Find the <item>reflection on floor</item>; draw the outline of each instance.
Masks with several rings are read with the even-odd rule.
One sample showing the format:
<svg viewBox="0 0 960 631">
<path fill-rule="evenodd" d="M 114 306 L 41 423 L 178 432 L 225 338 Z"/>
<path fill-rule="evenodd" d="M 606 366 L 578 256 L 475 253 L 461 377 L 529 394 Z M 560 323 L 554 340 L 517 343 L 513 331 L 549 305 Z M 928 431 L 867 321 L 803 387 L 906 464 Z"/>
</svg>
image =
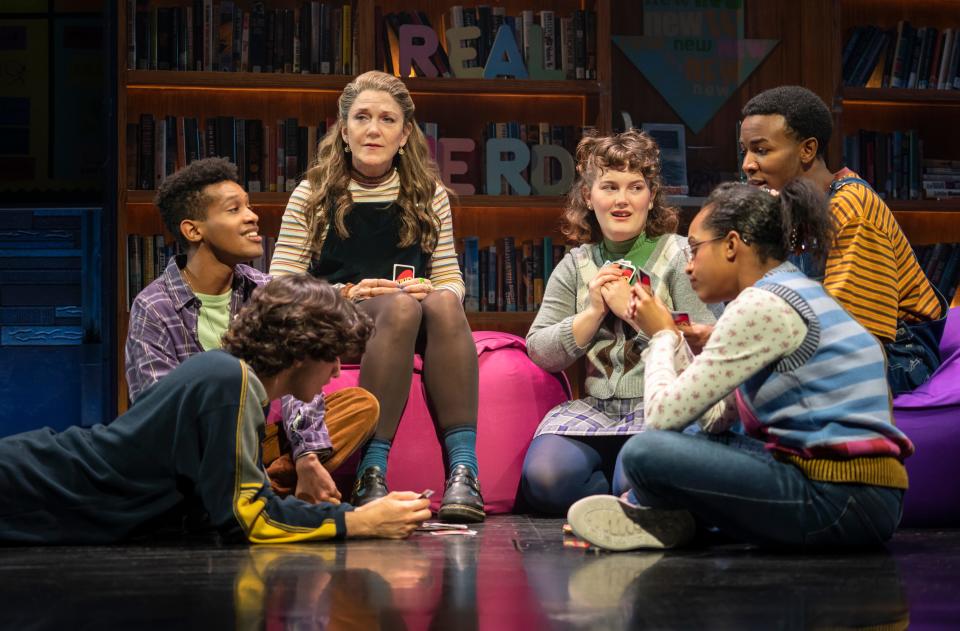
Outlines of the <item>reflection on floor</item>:
<svg viewBox="0 0 960 631">
<path fill-rule="evenodd" d="M 475 537 L 420 534 L 401 542 L 359 541 L 343 544 L 243 547 L 219 547 L 206 543 L 87 548 L 0 548 L 0 625 L 4 628 L 220 628 L 533 630 L 547 628 L 850 628 L 855 627 L 942 628 L 960 624 L 960 531 L 903 531 L 886 549 L 863 554 L 786 554 L 727 544 L 667 553 L 605 554 L 562 546 L 561 521 L 511 516 L 490 518 Z"/>
</svg>

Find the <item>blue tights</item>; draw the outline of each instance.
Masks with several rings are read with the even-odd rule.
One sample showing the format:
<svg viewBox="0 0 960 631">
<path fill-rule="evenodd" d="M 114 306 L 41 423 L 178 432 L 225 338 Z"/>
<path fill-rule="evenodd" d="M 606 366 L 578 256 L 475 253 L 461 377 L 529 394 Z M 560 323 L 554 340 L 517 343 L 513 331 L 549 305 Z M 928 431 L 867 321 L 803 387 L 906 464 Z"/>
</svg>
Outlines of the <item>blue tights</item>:
<svg viewBox="0 0 960 631">
<path fill-rule="evenodd" d="M 544 433 L 533 440 L 524 460 L 521 485 L 523 495 L 533 512 L 548 515 L 565 515 L 570 505 L 579 499 L 590 495 L 614 493 L 618 495 L 629 488 L 629 484 L 623 472 L 618 454 L 630 436 L 568 436 Z"/>
</svg>

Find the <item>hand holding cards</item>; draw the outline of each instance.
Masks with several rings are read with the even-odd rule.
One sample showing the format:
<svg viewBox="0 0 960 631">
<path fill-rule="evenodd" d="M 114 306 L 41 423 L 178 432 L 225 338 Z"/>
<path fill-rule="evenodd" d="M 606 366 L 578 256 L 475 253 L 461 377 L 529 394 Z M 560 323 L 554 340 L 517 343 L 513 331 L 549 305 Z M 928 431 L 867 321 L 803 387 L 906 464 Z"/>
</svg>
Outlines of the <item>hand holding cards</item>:
<svg viewBox="0 0 960 631">
<path fill-rule="evenodd" d="M 393 264 L 393 280 L 401 285 L 406 281 L 410 281 L 415 279 L 415 268 L 414 266 L 399 264 Z"/>
<path fill-rule="evenodd" d="M 393 269 L 393 273 L 394 281 L 398 283 L 401 289 L 421 301 L 434 290 L 430 279 L 420 277 L 416 277 L 414 266 L 399 264 L 394 264 Z"/>
<path fill-rule="evenodd" d="M 616 265 L 620 268 L 622 277 L 626 279 L 628 283 L 633 284 L 635 280 L 640 284 L 648 288 L 652 288 L 652 281 L 650 275 L 641 269 L 636 267 L 632 262 L 627 259 L 619 259 L 615 261 L 605 261 L 604 265 Z"/>
</svg>

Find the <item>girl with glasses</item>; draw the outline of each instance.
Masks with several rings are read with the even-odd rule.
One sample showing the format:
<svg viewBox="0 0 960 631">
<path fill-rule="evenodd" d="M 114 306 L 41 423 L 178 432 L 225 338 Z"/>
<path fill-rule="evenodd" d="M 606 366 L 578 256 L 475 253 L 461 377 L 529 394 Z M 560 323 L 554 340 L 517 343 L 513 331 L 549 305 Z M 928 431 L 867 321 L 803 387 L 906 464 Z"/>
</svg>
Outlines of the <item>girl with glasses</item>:
<svg viewBox="0 0 960 631">
<path fill-rule="evenodd" d="M 777 196 L 744 184 L 719 185 L 690 226 L 688 245 L 692 254 L 685 270 L 695 291 L 703 301 L 729 301 L 703 351 L 691 361 L 663 300 L 635 287 L 627 317 L 651 337 L 645 356 L 644 406 L 647 431 L 627 441 L 620 458 L 632 492 L 623 500 L 608 495 L 586 498 L 571 507 L 568 517 L 575 533 L 598 546 L 613 550 L 681 545 L 693 535 L 695 520 L 716 527 L 733 539 L 759 544 L 802 546 L 873 546 L 890 539 L 899 521 L 908 476 L 902 461 L 914 451 L 910 440 L 893 425 L 883 350 L 877 340 L 822 288 L 786 260 L 803 249 L 822 258 L 833 241 L 833 225 L 824 196 L 799 178 L 788 184 Z M 696 422 L 704 431 L 691 435 L 681 431 Z M 727 431 L 739 420 L 745 433 Z"/>
<path fill-rule="evenodd" d="M 617 455 L 625 441 L 644 427 L 642 354 L 649 338 L 632 324 L 627 316 L 631 289 L 647 277 L 652 290 L 671 309 L 688 313 L 693 322 L 712 324 L 716 316 L 696 297 L 684 272 L 683 239 L 674 233 L 678 222 L 676 210 L 667 206 L 660 177 L 659 147 L 648 134 L 632 130 L 612 136 L 583 138 L 577 149 L 578 179 L 572 188 L 562 220 L 562 232 L 577 245 L 557 266 L 549 280 L 540 309 L 527 337 L 528 353 L 535 363 L 550 371 L 560 371 L 583 357 L 586 363 L 585 398 L 564 403 L 550 411 L 539 426 L 525 460 L 521 485 L 524 498 L 537 513 L 563 514 L 574 501 L 592 494 L 618 492 L 626 486 L 616 464 Z"/>
</svg>

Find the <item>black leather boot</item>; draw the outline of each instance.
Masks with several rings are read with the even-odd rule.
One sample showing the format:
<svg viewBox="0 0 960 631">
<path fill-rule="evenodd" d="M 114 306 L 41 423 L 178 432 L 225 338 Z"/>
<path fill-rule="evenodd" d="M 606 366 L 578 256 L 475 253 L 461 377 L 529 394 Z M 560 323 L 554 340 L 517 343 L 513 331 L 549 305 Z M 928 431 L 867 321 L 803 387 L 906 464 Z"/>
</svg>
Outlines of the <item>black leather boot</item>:
<svg viewBox="0 0 960 631">
<path fill-rule="evenodd" d="M 357 507 L 367 504 L 381 497 L 386 496 L 389 492 L 387 488 L 384 475 L 379 466 L 374 465 L 366 468 L 361 472 L 356 481 L 353 489 L 350 503 Z"/>
<path fill-rule="evenodd" d="M 480 489 L 479 483 L 471 468 L 464 465 L 458 465 L 454 469 L 447 481 L 443 498 L 437 517 L 442 521 L 468 523 L 480 522 L 485 519 L 484 504 Z"/>
</svg>

